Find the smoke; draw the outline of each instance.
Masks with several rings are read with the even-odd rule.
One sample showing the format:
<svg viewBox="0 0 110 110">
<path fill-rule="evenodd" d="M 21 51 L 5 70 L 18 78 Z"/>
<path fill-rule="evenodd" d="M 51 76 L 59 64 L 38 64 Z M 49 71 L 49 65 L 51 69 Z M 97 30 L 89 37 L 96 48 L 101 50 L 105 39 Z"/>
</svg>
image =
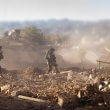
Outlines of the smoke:
<svg viewBox="0 0 110 110">
<path fill-rule="evenodd" d="M 82 64 L 82 63 L 86 65 L 87 63 L 87 62 L 92 64 L 95 65 L 96 65 L 96 60 L 99 60 L 101 57 L 103 62 L 104 58 L 109 54 L 110 50 L 110 44 L 109 29 L 109 25 L 105 25 L 102 23 L 88 23 L 80 23 L 75 23 L 70 29 L 69 26 L 64 26 L 64 25 L 60 28 L 56 27 L 55 26 L 53 30 L 56 30 L 54 29 L 58 30 L 58 33 L 55 31 L 54 35 L 59 35 L 54 39 L 56 43 L 55 44 L 53 40 L 51 44 L 47 44 L 44 42 L 45 45 L 41 45 L 38 43 L 40 45 L 36 45 L 31 44 L 34 42 L 29 43 L 24 43 L 27 42 L 28 41 L 24 41 L 23 46 L 19 45 L 15 41 L 15 48 L 14 45 L 8 47 L 3 50 L 4 54 L 4 59 L 2 62 L 3 67 L 14 69 L 13 68 L 21 69 L 28 66 L 32 65 L 39 66 L 43 65 L 46 63 L 45 56 L 47 49 L 49 45 L 55 47 L 56 47 L 56 54 L 60 56 L 61 57 L 57 58 L 59 62 L 61 62 L 62 65 L 64 65 L 64 61 L 67 65 L 72 64 Z M 61 39 L 57 41 L 57 37 L 59 37 L 60 35 Z M 63 31 L 60 29 L 64 27 L 66 27 Z M 9 40 L 9 44 L 10 44 L 14 42 L 12 41 L 11 43 Z M 34 48 L 31 48 L 31 46 L 36 46 Z M 51 33 L 51 36 L 52 40 L 54 36 L 53 37 Z M 46 32 L 51 32 L 52 30 L 48 31 Z M 27 44 L 27 46 L 24 46 L 25 44 Z M 4 44 L 4 45 L 8 45 L 8 44 Z M 105 55 L 105 57 L 102 56 Z"/>
<path fill-rule="evenodd" d="M 87 51 L 86 55 L 85 56 L 86 59 L 92 63 L 96 64 L 96 61 L 100 58 L 98 56 L 95 52 L 91 51 Z"/>
<path fill-rule="evenodd" d="M 104 53 L 106 58 L 106 56 L 107 51 L 109 54 L 110 43 L 109 45 L 110 38 L 108 37 L 105 38 L 103 37 L 92 36 L 82 35 L 82 37 L 80 32 L 80 36 L 73 37 L 71 34 L 70 38 L 69 36 L 66 42 L 59 45 L 57 49 L 56 47 L 56 54 L 62 57 L 57 57 L 58 61 L 58 64 L 60 61 L 59 67 L 61 64 L 63 68 L 64 65 L 68 66 L 67 65 L 69 66 L 69 64 L 71 65 L 76 64 L 79 66 L 78 64 L 80 64 L 80 67 L 83 63 L 86 67 L 87 63 L 94 65 L 98 64 L 95 62 L 101 58 Z M 27 46 L 20 46 L 14 47 L 13 45 L 13 48 L 7 47 L 9 48 L 4 48 L 3 52 L 4 56 L 4 60 L 2 60 L 2 67 L 4 67 L 10 69 L 23 69 L 29 66 L 36 66 L 40 67 L 46 65 L 45 55 L 47 50 L 47 47 L 45 46 L 43 46 L 43 49 L 41 45 L 40 45 L 36 47 L 30 48 L 32 47 L 28 45 L 28 49 Z M 106 60 L 104 58 L 104 56 L 102 60 Z"/>
<path fill-rule="evenodd" d="M 66 61 L 74 64 L 75 63 L 79 63 L 84 62 L 82 63 L 87 63 L 87 62 L 92 64 L 95 65 L 97 64 L 97 59 L 98 61 L 105 52 L 106 54 L 105 50 L 108 51 L 110 50 L 106 47 L 110 47 L 110 43 L 109 45 L 108 40 L 110 40 L 110 38 L 108 37 L 102 37 L 95 35 L 97 36 L 86 35 L 82 36 L 78 36 L 77 40 L 76 38 L 71 36 L 70 38 L 69 36 L 68 42 L 69 43 L 65 45 L 70 45 L 65 48 L 60 48 L 60 51 L 59 49 L 58 54 L 60 54 L 63 58 Z M 105 60 L 104 58 L 101 60 Z"/>
<path fill-rule="evenodd" d="M 95 37 L 85 36 L 81 36 L 79 37 L 68 37 L 68 41 L 64 44 L 60 45 L 59 48 L 57 48 L 56 54 L 61 56 L 62 57 L 57 57 L 59 67 L 61 64 L 63 68 L 64 65 L 68 66 L 67 65 L 69 66 L 69 64 L 71 65 L 76 64 L 79 66 L 83 65 L 81 64 L 83 63 L 86 67 L 87 63 L 94 65 L 96 65 L 97 62 L 96 61 L 100 59 L 104 52 L 106 57 L 106 52 L 110 53 L 109 52 L 110 44 L 109 45 L 110 38 Z M 42 48 L 39 44 L 39 46 L 32 48 L 31 49 L 29 45 L 28 49 L 27 46 L 8 48 L 3 50 L 4 54 L 4 60 L 2 60 L 2 67 L 4 67 L 10 69 L 23 69 L 29 66 L 36 66 L 40 67 L 46 64 L 45 56 L 47 49 L 46 47 Z M 101 60 L 105 60 L 104 58 Z M 60 61 L 60 65 L 59 63 Z M 81 65 L 78 65 L 79 64 Z"/>
<path fill-rule="evenodd" d="M 80 62 L 79 56 L 80 58 L 79 54 L 80 56 L 79 51 L 76 47 L 76 49 L 70 48 L 65 48 L 63 49 L 62 49 L 56 52 L 58 53 L 58 54 L 62 56 L 63 60 L 64 60 L 69 63 L 69 62 L 71 63 L 75 62 L 73 63 L 76 63 Z M 76 53 L 76 51 L 77 51 L 77 52 Z"/>
<path fill-rule="evenodd" d="M 38 49 L 33 50 L 32 48 L 28 47 L 28 48 L 25 46 L 22 47 L 16 47 L 12 48 L 8 47 L 9 48 L 3 49 L 4 60 L 3 58 L 2 63 L 2 67 L 10 69 L 19 69 L 21 70 L 28 67 L 29 66 L 40 66 L 40 63 L 42 66 L 42 63 L 45 63 L 44 56 L 45 56 L 44 53 L 46 52 L 42 53 L 42 51 L 46 50 L 44 49 L 42 50 L 40 46 L 38 47 L 36 48 Z"/>
</svg>

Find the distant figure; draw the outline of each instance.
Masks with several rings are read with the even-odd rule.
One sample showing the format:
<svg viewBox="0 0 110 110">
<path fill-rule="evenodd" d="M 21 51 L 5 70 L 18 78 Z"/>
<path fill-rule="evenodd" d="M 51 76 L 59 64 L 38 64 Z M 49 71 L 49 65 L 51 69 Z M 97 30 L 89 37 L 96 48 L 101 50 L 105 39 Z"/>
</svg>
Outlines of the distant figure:
<svg viewBox="0 0 110 110">
<path fill-rule="evenodd" d="M 48 65 L 48 72 L 49 74 L 51 71 L 51 74 L 54 66 L 56 73 L 59 73 L 58 68 L 56 61 L 55 52 L 54 54 L 55 50 L 56 49 L 52 48 L 50 49 L 49 49 L 46 55 L 46 57 Z"/>
<path fill-rule="evenodd" d="M 3 56 L 2 46 L 0 46 L 0 59 L 1 61 L 4 57 Z"/>
<path fill-rule="evenodd" d="M 2 46 L 0 46 L 0 47 L 0 62 L 4 57 L 3 58 Z M 0 67 L 0 75 L 2 73 L 1 66 Z"/>
</svg>

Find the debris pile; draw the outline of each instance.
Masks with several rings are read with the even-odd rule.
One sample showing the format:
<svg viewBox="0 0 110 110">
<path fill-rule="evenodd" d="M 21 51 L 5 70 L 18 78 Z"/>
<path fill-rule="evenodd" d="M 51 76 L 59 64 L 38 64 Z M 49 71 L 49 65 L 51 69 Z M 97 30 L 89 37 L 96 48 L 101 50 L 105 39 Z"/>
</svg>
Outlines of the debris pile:
<svg viewBox="0 0 110 110">
<path fill-rule="evenodd" d="M 36 69 L 34 68 L 30 67 L 16 75 L 16 80 L 14 80 L 14 76 L 12 71 L 12 73 L 10 73 L 11 78 L 6 80 L 2 77 L 0 78 L 1 82 L 0 87 L 1 95 L 5 95 L 10 96 L 14 98 L 16 98 L 20 100 L 27 100 L 33 102 L 42 103 L 46 102 L 46 105 L 48 105 L 48 109 L 51 110 L 110 110 L 110 77 L 109 73 L 102 73 L 98 71 L 97 73 L 89 73 L 88 70 L 82 71 L 75 71 L 71 70 L 67 71 L 63 71 L 57 74 L 47 74 L 39 73 L 42 71 L 36 71 L 40 69 Z M 8 73 L 4 75 L 6 78 Z M 43 110 L 45 109 L 41 109 L 39 110 Z"/>
</svg>

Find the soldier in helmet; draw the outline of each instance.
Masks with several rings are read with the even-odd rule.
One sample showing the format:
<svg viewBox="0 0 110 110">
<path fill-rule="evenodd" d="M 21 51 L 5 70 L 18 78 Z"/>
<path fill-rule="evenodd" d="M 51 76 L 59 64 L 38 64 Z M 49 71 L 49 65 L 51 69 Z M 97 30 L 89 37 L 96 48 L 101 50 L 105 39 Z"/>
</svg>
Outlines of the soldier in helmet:
<svg viewBox="0 0 110 110">
<path fill-rule="evenodd" d="M 48 65 L 48 73 L 52 72 L 54 66 L 56 73 L 59 73 L 58 68 L 56 61 L 55 52 L 54 54 L 55 50 L 56 49 L 52 48 L 50 49 L 49 49 L 46 55 L 46 57 Z"/>
</svg>

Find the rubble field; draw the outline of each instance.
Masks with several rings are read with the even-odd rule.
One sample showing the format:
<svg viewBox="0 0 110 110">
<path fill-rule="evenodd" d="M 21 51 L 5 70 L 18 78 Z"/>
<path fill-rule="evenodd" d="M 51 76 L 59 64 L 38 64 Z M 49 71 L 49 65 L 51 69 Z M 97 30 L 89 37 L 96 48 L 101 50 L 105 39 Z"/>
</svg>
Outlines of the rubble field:
<svg viewBox="0 0 110 110">
<path fill-rule="evenodd" d="M 3 72 L 1 75 L 0 80 L 0 110 L 110 110 L 110 71 L 96 70 L 89 69 L 81 71 L 80 69 L 76 71 L 72 68 L 69 68 L 69 70 L 65 70 L 59 71 L 61 72 L 57 74 L 53 72 L 54 73 L 48 74 L 43 74 L 46 73 L 46 72 L 37 68 L 32 67 L 28 67 L 23 71 L 11 71 L 3 70 Z"/>
</svg>

